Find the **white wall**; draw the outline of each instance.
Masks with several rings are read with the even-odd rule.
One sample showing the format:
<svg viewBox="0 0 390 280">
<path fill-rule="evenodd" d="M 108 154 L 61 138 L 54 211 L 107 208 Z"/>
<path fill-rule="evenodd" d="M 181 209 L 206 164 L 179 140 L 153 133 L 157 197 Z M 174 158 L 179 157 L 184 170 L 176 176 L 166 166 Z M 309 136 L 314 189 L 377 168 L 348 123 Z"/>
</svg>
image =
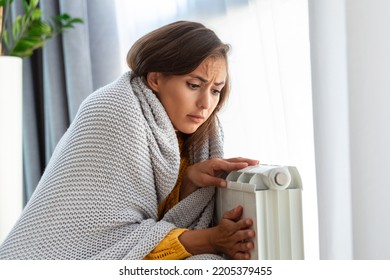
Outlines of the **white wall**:
<svg viewBox="0 0 390 280">
<path fill-rule="evenodd" d="M 309 7 L 311 28 L 313 102 L 316 155 L 320 235 L 320 258 L 325 259 L 390 259 L 390 224 L 389 220 L 390 206 L 390 184 L 386 179 L 390 165 L 390 128 L 388 124 L 390 119 L 390 0 L 312 0 Z"/>
</svg>

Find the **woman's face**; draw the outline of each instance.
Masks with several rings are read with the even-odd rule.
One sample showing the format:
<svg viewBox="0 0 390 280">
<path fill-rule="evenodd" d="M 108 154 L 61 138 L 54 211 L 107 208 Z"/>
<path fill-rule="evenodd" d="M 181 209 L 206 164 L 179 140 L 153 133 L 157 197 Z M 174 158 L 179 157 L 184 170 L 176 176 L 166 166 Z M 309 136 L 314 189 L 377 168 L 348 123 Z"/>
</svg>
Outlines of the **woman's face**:
<svg viewBox="0 0 390 280">
<path fill-rule="evenodd" d="M 227 76 L 227 66 L 225 60 L 221 58 L 207 58 L 192 72 L 186 75 L 174 76 L 166 76 L 158 72 L 154 72 L 148 73 L 147 79 L 149 85 L 159 98 L 165 109 L 175 129 L 183 133 L 190 134 L 195 132 L 209 117 L 215 109 L 220 99 L 220 93 L 225 84 Z"/>
</svg>

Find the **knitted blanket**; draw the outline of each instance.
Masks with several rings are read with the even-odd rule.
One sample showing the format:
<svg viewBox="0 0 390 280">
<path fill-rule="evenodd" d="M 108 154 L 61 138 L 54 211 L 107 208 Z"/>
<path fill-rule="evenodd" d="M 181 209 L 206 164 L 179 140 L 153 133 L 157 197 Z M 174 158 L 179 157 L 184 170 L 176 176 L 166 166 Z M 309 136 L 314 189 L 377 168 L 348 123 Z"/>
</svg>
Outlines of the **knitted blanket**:
<svg viewBox="0 0 390 280">
<path fill-rule="evenodd" d="M 181 201 L 168 212 L 161 221 L 157 221 L 157 206 L 170 192 L 176 183 L 180 159 L 178 143 L 175 131 L 164 108 L 155 95 L 142 81 L 140 77 L 133 77 L 131 72 L 127 72 L 114 82 L 92 93 L 81 105 L 75 119 L 59 142 L 45 171 L 33 195 L 26 206 L 20 218 L 0 248 L 0 259 L 143 259 L 173 228 L 184 228 L 195 229 L 208 227 L 212 221 L 214 209 L 214 187 L 201 188 Z M 191 163 L 214 157 L 222 157 L 222 131 L 215 131 L 204 144 L 203 148 L 190 157 Z M 193 256 L 193 258 L 220 258 L 215 255 Z"/>
</svg>

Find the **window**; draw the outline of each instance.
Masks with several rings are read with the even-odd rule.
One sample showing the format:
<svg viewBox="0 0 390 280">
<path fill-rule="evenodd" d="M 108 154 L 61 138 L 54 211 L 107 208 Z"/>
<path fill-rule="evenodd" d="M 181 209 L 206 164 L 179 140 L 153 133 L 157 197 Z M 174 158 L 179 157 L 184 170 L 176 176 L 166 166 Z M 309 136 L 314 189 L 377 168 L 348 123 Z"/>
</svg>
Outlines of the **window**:
<svg viewBox="0 0 390 280">
<path fill-rule="evenodd" d="M 319 259 L 314 149 L 312 115 L 310 63 L 308 13 L 308 0 L 219 0 L 213 1 L 195 0 L 150 0 L 136 1 L 116 0 L 122 45 L 123 71 L 128 70 L 125 60 L 127 51 L 137 38 L 164 24 L 181 19 L 199 21 L 214 30 L 224 42 L 231 44 L 232 50 L 230 57 L 230 71 L 232 83 L 232 91 L 226 107 L 222 111 L 220 115 L 225 134 L 225 157 L 241 156 L 258 159 L 263 163 L 270 164 L 295 165 L 301 174 L 303 183 L 303 209 L 305 248 L 305 259 Z"/>
</svg>

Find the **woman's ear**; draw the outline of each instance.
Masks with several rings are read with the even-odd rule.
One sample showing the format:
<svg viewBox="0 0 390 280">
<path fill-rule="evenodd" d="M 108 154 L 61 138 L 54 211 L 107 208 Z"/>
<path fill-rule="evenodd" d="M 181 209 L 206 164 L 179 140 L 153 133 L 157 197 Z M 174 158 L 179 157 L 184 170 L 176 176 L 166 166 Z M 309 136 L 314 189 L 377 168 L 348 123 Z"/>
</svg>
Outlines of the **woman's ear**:
<svg viewBox="0 0 390 280">
<path fill-rule="evenodd" d="M 157 93 L 158 91 L 159 83 L 160 73 L 156 72 L 150 72 L 148 73 L 147 74 L 147 81 L 148 85 L 152 90 L 153 91 Z"/>
</svg>

